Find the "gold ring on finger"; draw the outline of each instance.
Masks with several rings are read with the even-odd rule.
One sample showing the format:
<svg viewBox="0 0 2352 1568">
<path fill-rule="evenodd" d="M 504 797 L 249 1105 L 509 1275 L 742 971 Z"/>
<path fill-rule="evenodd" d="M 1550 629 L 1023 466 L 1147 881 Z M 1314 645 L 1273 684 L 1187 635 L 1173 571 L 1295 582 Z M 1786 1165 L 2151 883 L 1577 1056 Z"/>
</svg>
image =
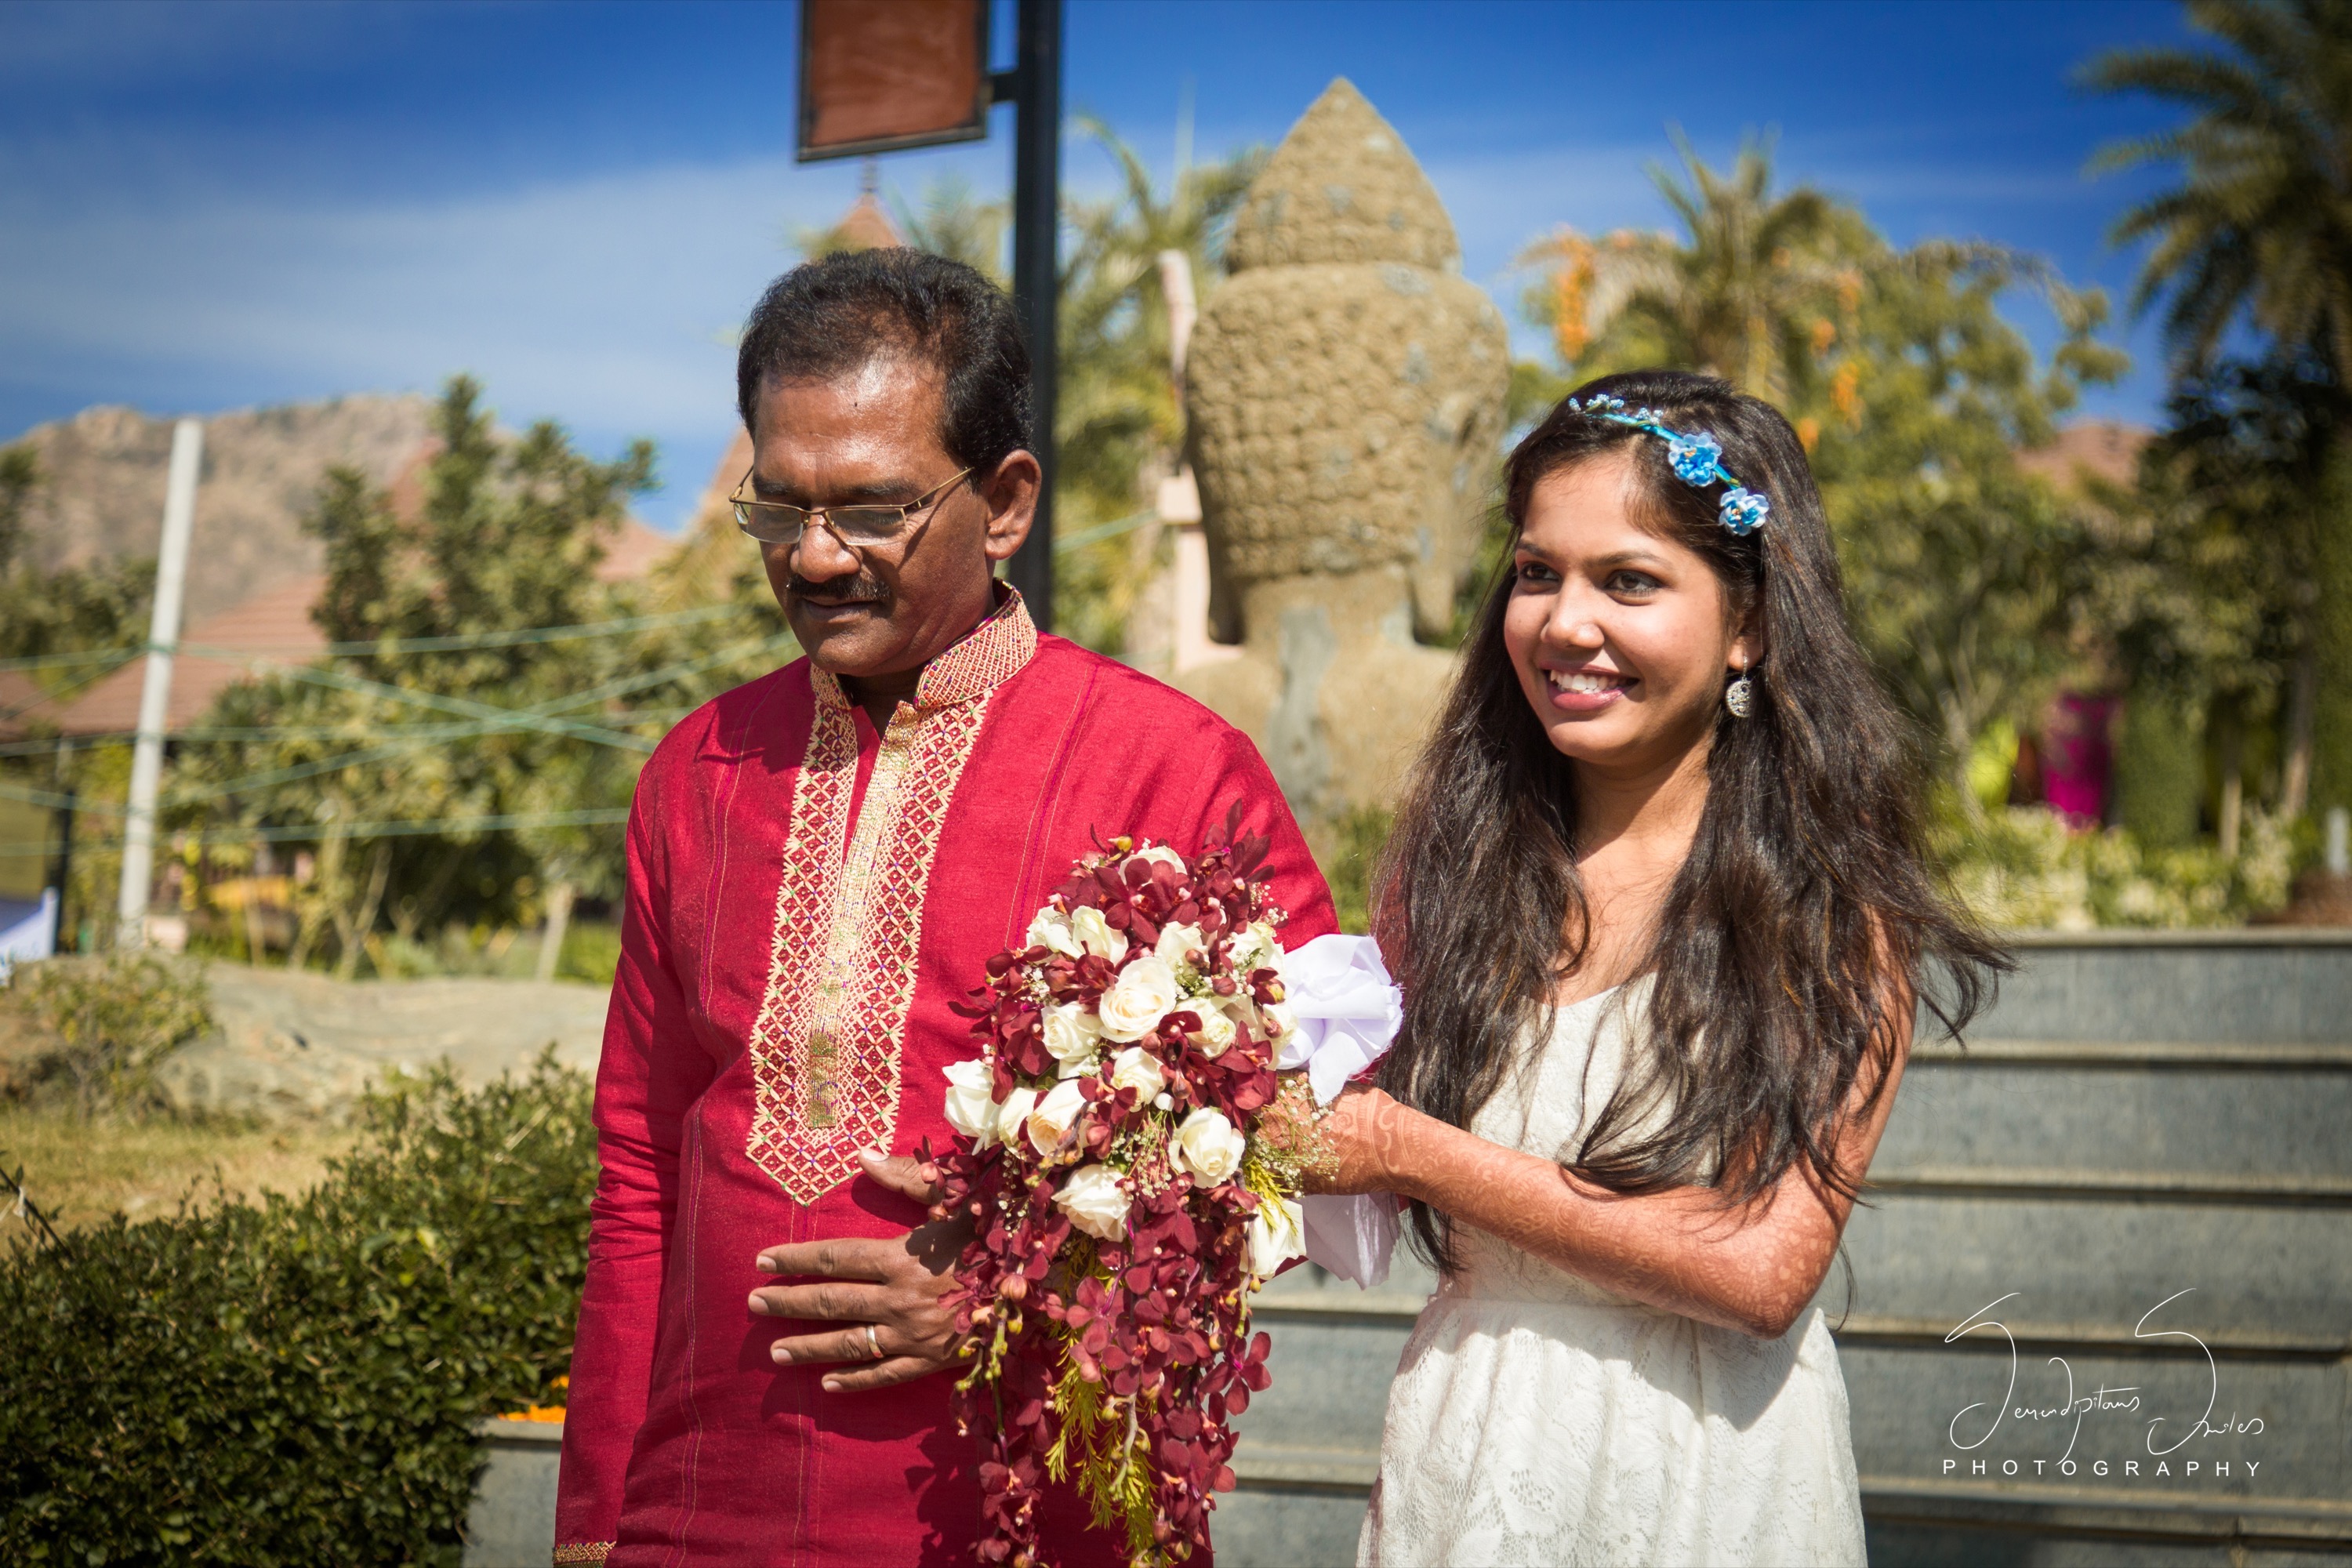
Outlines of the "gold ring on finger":
<svg viewBox="0 0 2352 1568">
<path fill-rule="evenodd" d="M 869 1355 L 869 1359 L 877 1361 L 883 1358 L 884 1353 L 878 1342 L 878 1330 L 877 1325 L 869 1323 L 866 1327 Z"/>
</svg>

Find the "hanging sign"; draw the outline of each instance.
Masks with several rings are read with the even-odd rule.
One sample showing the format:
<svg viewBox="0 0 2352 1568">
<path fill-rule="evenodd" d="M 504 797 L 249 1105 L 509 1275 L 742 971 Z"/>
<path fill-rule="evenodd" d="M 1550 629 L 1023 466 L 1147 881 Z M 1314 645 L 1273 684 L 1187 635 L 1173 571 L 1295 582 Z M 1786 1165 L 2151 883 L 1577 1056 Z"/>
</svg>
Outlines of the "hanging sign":
<svg viewBox="0 0 2352 1568">
<path fill-rule="evenodd" d="M 805 162 L 983 139 L 993 89 L 989 71 L 989 6 L 986 0 L 803 0 L 797 159 Z"/>
</svg>

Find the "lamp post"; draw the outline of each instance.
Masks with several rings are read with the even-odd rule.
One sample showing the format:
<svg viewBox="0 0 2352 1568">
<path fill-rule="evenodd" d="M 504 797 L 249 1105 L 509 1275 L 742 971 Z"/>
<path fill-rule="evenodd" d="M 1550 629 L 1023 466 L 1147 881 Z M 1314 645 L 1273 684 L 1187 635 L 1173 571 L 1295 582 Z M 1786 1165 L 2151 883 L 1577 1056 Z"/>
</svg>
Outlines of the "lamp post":
<svg viewBox="0 0 2352 1568">
<path fill-rule="evenodd" d="M 1058 367 L 1058 162 L 1060 137 L 1062 0 L 1019 0 L 1015 68 L 996 77 L 996 100 L 1016 105 L 1013 214 L 1013 293 L 1026 333 L 1032 368 L 1034 444 L 1043 476 L 1034 521 L 1026 542 L 1008 565 L 1007 578 L 1024 598 L 1031 616 L 1041 628 L 1051 629 L 1053 618 L 1053 505 L 1055 468 L 1055 398 Z"/>
</svg>

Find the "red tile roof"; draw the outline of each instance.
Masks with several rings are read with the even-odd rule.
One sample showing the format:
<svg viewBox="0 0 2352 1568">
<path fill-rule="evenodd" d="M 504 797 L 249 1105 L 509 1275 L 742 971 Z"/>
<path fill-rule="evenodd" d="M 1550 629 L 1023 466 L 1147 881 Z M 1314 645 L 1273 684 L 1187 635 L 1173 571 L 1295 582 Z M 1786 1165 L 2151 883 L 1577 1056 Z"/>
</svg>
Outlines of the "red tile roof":
<svg viewBox="0 0 2352 1568">
<path fill-rule="evenodd" d="M 17 671 L 0 671 L 0 742 L 25 739 L 30 732 L 30 720 L 53 718 L 60 702 L 29 674 Z"/>
<path fill-rule="evenodd" d="M 307 574 L 268 588 L 230 609 L 195 623 L 183 632 L 184 651 L 175 658 L 165 727 L 175 731 L 193 723 L 222 691 L 268 665 L 298 665 L 317 658 L 328 642 L 308 614 L 324 584 L 323 576 Z M 87 689 L 53 719 L 68 735 L 126 734 L 135 730 L 147 660 L 139 658 Z"/>
<path fill-rule="evenodd" d="M 201 716 L 222 691 L 269 667 L 303 664 L 323 654 L 328 640 L 309 615 L 326 582 L 321 575 L 306 574 L 272 586 L 222 613 L 192 625 L 183 634 L 184 651 L 175 661 L 166 720 L 167 730 L 184 729 Z M 146 663 L 139 658 L 61 703 L 54 700 L 11 721 L 8 688 L 0 685 L 0 727 L 37 715 L 74 736 L 128 733 L 135 729 Z M 607 553 L 596 575 L 610 584 L 641 578 L 677 542 L 630 517 L 607 542 Z M 0 673 L 0 680 L 26 679 Z"/>
<path fill-rule="evenodd" d="M 877 202 L 872 191 L 864 192 L 836 226 L 835 232 L 853 247 L 862 249 L 902 247 L 907 243 Z"/>
</svg>

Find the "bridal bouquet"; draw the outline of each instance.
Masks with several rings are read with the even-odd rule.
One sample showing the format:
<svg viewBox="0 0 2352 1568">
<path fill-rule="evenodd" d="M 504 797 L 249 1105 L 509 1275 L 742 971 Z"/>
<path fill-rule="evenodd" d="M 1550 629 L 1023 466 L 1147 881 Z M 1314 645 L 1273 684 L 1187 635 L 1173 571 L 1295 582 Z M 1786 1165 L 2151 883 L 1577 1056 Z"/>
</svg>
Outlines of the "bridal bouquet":
<svg viewBox="0 0 2352 1568">
<path fill-rule="evenodd" d="M 1225 837 L 1188 859 L 1171 847 L 1119 838 L 1085 860 L 1030 924 L 1024 948 L 997 954 L 969 1013 L 982 1054 L 948 1068 L 947 1118 L 961 1136 L 943 1158 L 938 1217 L 963 1215 L 978 1225 L 945 1299 L 974 1364 L 957 1387 L 960 1423 L 983 1438 L 984 1562 L 1035 1562 L 1044 1485 L 1076 1478 L 1101 1526 L 1123 1525 L 1136 1563 L 1180 1563 L 1206 1543 L 1213 1493 L 1234 1487 L 1232 1422 L 1268 1384 L 1267 1335 L 1249 1333 L 1250 1293 L 1308 1245 L 1307 1215 L 1297 1194 L 1313 1158 L 1318 1105 L 1386 1047 L 1399 1012 L 1376 952 L 1321 966 L 1339 976 L 1307 1026 L 1297 1015 L 1269 888 L 1253 879 L 1267 844 L 1234 836 L 1238 809 Z M 1365 1231 L 1386 1268 L 1377 1212 Z"/>
</svg>

